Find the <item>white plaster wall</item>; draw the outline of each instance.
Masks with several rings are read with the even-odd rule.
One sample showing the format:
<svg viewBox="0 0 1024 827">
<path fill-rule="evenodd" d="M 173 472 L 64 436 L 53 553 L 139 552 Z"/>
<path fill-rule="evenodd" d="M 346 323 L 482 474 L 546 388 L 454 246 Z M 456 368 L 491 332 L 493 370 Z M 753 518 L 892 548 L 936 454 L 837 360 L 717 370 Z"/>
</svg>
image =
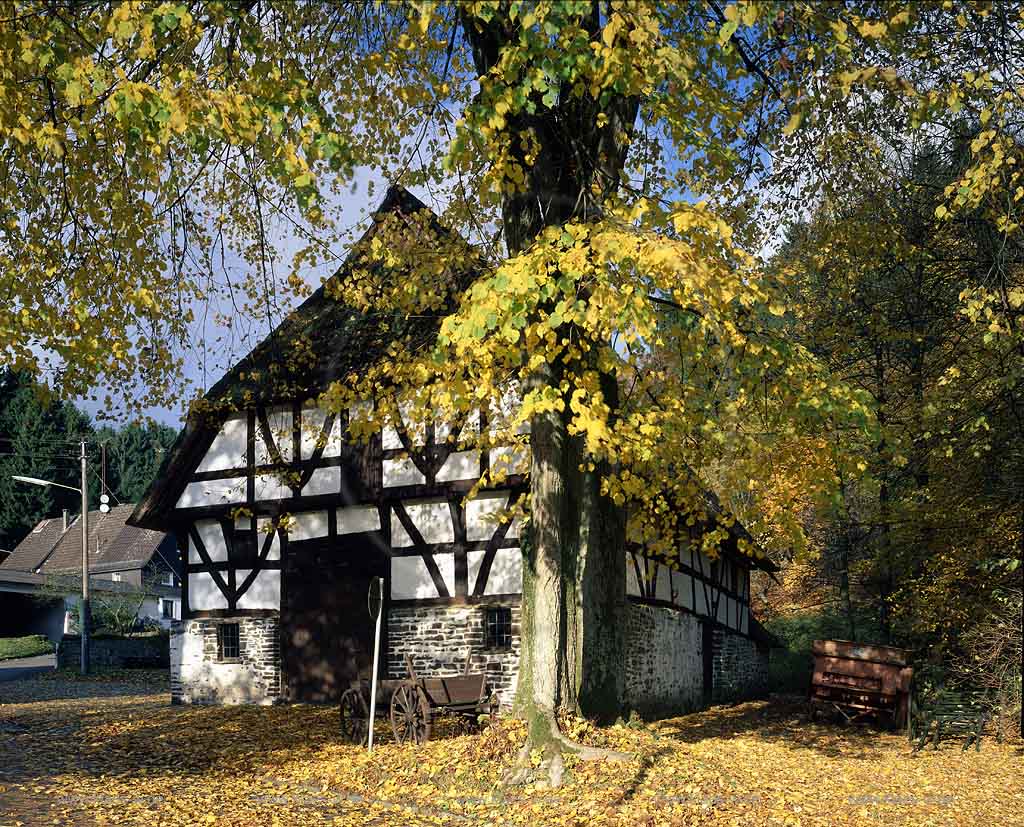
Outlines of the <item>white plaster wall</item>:
<svg viewBox="0 0 1024 827">
<path fill-rule="evenodd" d="M 636 571 L 633 554 L 627 552 L 626 557 L 626 594 L 638 597 L 642 594 Z"/>
<path fill-rule="evenodd" d="M 244 501 L 246 496 L 246 478 L 217 479 L 188 483 L 176 503 L 176 508 L 187 508 L 214 505 L 239 503 Z"/>
<path fill-rule="evenodd" d="M 196 522 L 194 526 L 204 546 L 209 557 L 212 562 L 223 562 L 227 560 L 227 550 L 222 530 L 218 522 L 214 520 L 201 520 Z M 190 537 L 189 542 L 189 562 L 198 564 L 203 562 L 194 542 Z"/>
<path fill-rule="evenodd" d="M 388 459 L 382 461 L 382 478 L 384 487 L 391 487 L 425 483 L 425 477 L 415 466 L 412 460 L 408 458 Z"/>
<path fill-rule="evenodd" d="M 257 519 L 257 548 L 261 550 L 271 529 L 272 521 L 268 518 L 263 517 Z M 280 539 L 276 531 L 270 541 L 271 545 L 266 556 L 267 560 L 280 560 Z"/>
<path fill-rule="evenodd" d="M 677 594 L 676 604 L 692 610 L 693 608 L 692 577 L 690 574 L 681 572 L 673 572 L 673 584 Z"/>
<path fill-rule="evenodd" d="M 520 594 L 522 590 L 522 554 L 520 548 L 504 548 L 496 550 L 489 572 L 483 595 L 499 595 Z M 469 551 L 467 555 L 467 572 L 468 586 L 471 593 L 475 593 L 476 583 L 486 551 Z"/>
<path fill-rule="evenodd" d="M 377 508 L 373 506 L 354 506 L 356 507 L 341 508 L 337 509 L 337 534 L 360 533 L 380 530 L 380 516 Z"/>
<path fill-rule="evenodd" d="M 466 522 L 467 540 L 472 541 L 489 541 L 499 524 L 500 516 L 505 509 L 508 499 L 508 491 L 500 491 L 492 493 L 482 494 L 466 503 Z M 518 538 L 520 530 L 520 521 L 516 517 L 506 531 L 506 538 Z"/>
<path fill-rule="evenodd" d="M 202 472 L 241 468 L 246 467 L 247 431 L 247 414 L 228 418 L 218 432 L 196 470 Z"/>
<path fill-rule="evenodd" d="M 426 543 L 454 543 L 454 531 L 449 506 L 446 501 L 438 502 L 408 503 L 404 507 L 410 519 L 419 531 Z M 391 522 L 392 546 L 397 548 L 413 546 L 413 542 L 396 514 L 392 512 Z"/>
<path fill-rule="evenodd" d="M 489 463 L 493 473 L 516 474 L 527 473 L 529 466 L 529 453 L 526 447 L 500 446 L 489 450 Z"/>
<path fill-rule="evenodd" d="M 292 411 L 290 407 L 280 407 L 267 410 L 267 420 L 271 431 L 267 435 L 257 419 L 255 447 L 255 460 L 257 465 L 273 464 L 274 460 L 268 444 L 272 440 L 276 445 L 284 462 L 290 462 L 292 458 L 292 438 L 293 422 Z"/>
<path fill-rule="evenodd" d="M 313 496 L 331 494 L 336 494 L 340 491 L 341 483 L 341 466 L 328 466 L 315 469 L 306 485 L 302 489 L 303 496 Z"/>
<path fill-rule="evenodd" d="M 277 474 L 261 474 L 254 477 L 254 496 L 257 501 L 285 499 L 292 496 L 291 490 L 282 480 Z"/>
<path fill-rule="evenodd" d="M 323 457 L 338 457 L 341 452 L 341 437 L 340 416 L 335 416 L 330 432 L 323 435 L 323 427 L 330 413 L 313 405 L 302 408 L 301 417 L 301 433 L 300 448 L 302 459 L 308 459 L 312 457 L 320 440 L 324 441 Z"/>
<path fill-rule="evenodd" d="M 280 609 L 281 575 L 280 570 L 264 570 L 259 572 L 249 587 L 236 601 L 236 609 Z M 251 570 L 240 569 L 236 571 L 236 583 L 242 583 L 248 576 Z"/>
<path fill-rule="evenodd" d="M 204 610 L 227 609 L 227 602 L 211 575 L 204 572 L 193 572 L 188 574 L 188 601 L 190 610 Z"/>
<path fill-rule="evenodd" d="M 474 451 L 465 451 L 451 453 L 436 474 L 436 480 L 440 482 L 475 479 L 480 476 L 479 452 Z"/>
<path fill-rule="evenodd" d="M 657 564 L 657 574 L 655 588 L 655 598 L 662 601 L 670 602 L 672 598 L 672 589 L 670 569 L 666 566 L 662 564 Z"/>
<path fill-rule="evenodd" d="M 438 597 L 439 595 L 425 563 L 420 556 L 412 557 L 392 557 L 391 562 L 391 598 L 396 599 L 424 599 Z M 454 594 L 454 554 L 437 554 L 433 558 L 438 567 L 450 594 Z"/>
<path fill-rule="evenodd" d="M 300 512 L 292 515 L 292 522 L 289 528 L 289 539 L 296 541 L 301 541 L 329 536 L 328 513 L 325 509 L 320 511 Z"/>
</svg>

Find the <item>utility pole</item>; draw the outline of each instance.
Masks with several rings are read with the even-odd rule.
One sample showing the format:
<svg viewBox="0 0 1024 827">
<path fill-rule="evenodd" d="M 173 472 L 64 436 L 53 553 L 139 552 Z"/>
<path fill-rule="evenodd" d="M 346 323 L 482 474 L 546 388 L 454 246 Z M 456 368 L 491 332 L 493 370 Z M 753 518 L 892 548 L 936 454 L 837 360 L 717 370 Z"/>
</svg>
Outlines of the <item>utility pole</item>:
<svg viewBox="0 0 1024 827">
<path fill-rule="evenodd" d="M 86 442 L 83 438 L 81 442 L 80 460 L 81 472 L 81 512 L 82 534 L 82 591 L 80 605 L 80 614 L 81 674 L 85 675 L 89 673 L 90 663 L 90 643 L 89 632 L 91 617 L 89 598 L 89 537 L 88 520 L 89 510 Z"/>
</svg>

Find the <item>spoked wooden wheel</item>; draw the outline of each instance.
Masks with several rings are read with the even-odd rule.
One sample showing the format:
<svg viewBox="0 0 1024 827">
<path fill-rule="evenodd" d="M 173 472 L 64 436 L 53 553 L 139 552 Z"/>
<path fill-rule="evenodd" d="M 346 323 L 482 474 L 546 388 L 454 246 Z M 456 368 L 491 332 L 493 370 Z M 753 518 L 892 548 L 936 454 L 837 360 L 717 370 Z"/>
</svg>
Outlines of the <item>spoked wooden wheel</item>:
<svg viewBox="0 0 1024 827">
<path fill-rule="evenodd" d="M 369 714 L 365 700 L 361 692 L 354 688 L 350 688 L 342 694 L 339 705 L 340 719 L 340 729 L 343 738 L 351 743 L 363 745 L 367 741 L 369 722 Z"/>
<path fill-rule="evenodd" d="M 390 709 L 390 719 L 395 739 L 400 744 L 411 740 L 419 746 L 429 740 L 431 729 L 431 711 L 429 701 L 423 688 L 417 684 L 406 683 L 399 687 L 392 697 Z"/>
</svg>

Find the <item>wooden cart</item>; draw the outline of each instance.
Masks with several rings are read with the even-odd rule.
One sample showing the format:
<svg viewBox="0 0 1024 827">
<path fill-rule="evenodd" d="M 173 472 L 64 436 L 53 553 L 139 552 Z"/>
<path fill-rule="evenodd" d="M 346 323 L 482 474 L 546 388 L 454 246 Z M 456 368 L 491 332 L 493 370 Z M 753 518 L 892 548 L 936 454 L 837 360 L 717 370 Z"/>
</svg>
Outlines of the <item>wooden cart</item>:
<svg viewBox="0 0 1024 827">
<path fill-rule="evenodd" d="M 896 728 L 906 724 L 913 671 L 908 665 L 911 652 L 893 647 L 861 644 L 847 641 L 827 640 L 815 640 L 812 645 L 814 669 L 810 690 L 810 705 L 812 721 L 820 711 L 835 711 L 842 715 L 844 724 L 870 717 Z"/>
<path fill-rule="evenodd" d="M 376 706 L 378 716 L 388 715 L 394 736 L 398 743 L 412 741 L 418 745 L 426 742 L 430 736 L 433 718 L 440 713 L 459 714 L 475 724 L 481 715 L 488 715 L 492 720 L 497 714 L 499 706 L 496 694 L 489 689 L 485 673 L 470 672 L 471 657 L 467 656 L 463 675 L 435 678 L 420 678 L 416 673 L 410 658 L 405 656 L 407 675 L 403 680 L 378 680 Z M 371 683 L 368 679 L 357 680 L 342 694 L 339 705 L 341 734 L 347 741 L 360 744 L 365 743 L 368 732 Z"/>
</svg>

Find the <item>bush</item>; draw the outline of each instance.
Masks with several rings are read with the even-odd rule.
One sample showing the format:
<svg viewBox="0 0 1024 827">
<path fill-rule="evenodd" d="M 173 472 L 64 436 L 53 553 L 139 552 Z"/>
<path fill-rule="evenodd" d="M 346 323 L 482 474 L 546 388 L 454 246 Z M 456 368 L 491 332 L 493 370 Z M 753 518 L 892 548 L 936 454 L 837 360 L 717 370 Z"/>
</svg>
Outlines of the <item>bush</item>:
<svg viewBox="0 0 1024 827">
<path fill-rule="evenodd" d="M 809 612 L 771 619 L 765 624 L 766 628 L 786 645 L 786 649 L 772 649 L 769 670 L 769 690 L 775 692 L 808 693 L 813 667 L 812 642 L 817 639 L 849 639 L 849 621 L 845 616 L 829 612 Z M 863 616 L 854 618 L 858 642 L 875 643 L 882 639 L 875 619 Z"/>
<path fill-rule="evenodd" d="M 11 659 L 31 657 L 55 652 L 53 644 L 44 636 L 38 634 L 19 638 L 0 638 L 0 661 Z"/>
</svg>

